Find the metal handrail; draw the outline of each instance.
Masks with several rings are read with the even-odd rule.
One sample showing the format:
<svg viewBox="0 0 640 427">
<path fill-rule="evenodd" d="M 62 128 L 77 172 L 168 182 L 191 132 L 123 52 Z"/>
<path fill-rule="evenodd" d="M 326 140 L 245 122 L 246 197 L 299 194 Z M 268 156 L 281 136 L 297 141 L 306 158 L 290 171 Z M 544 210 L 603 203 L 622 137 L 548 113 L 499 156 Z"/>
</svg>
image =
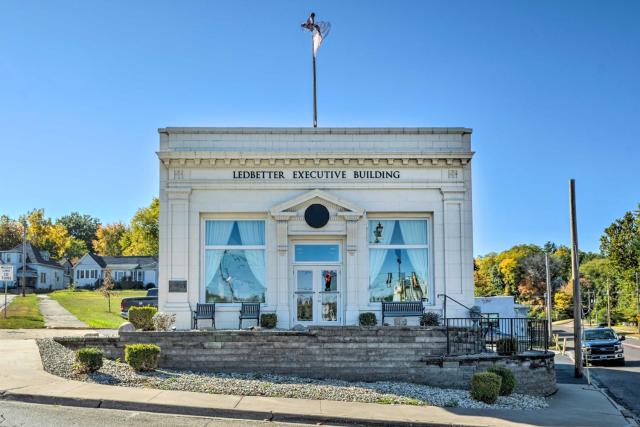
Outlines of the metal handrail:
<svg viewBox="0 0 640 427">
<path fill-rule="evenodd" d="M 437 294 L 436 297 L 444 297 L 443 312 L 443 318 L 446 319 L 447 317 L 447 306 L 446 302 L 448 298 L 449 299 L 471 312 L 474 311 L 472 308 L 470 308 L 464 304 L 449 296 L 445 294 Z M 487 316 L 486 316 L 482 313 L 478 313 L 480 317 L 489 317 Z"/>
</svg>

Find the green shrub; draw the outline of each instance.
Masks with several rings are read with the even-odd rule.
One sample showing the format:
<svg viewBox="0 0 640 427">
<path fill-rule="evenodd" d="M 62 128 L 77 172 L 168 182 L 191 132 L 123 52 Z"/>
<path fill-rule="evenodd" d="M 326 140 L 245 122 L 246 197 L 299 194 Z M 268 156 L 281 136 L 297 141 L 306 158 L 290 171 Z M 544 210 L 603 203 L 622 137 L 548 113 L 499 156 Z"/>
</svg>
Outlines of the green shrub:
<svg viewBox="0 0 640 427">
<path fill-rule="evenodd" d="M 160 347 L 153 344 L 132 344 L 125 346 L 125 361 L 134 369 L 138 371 L 149 371 L 157 368 L 160 351 Z"/>
<path fill-rule="evenodd" d="M 516 384 L 516 380 L 514 375 L 512 371 L 505 367 L 495 366 L 488 369 L 487 372 L 494 373 L 501 377 L 501 385 L 499 394 L 505 396 L 511 394 L 515 388 Z"/>
<path fill-rule="evenodd" d="M 497 341 L 496 346 L 496 350 L 498 354 L 503 355 L 507 355 L 516 353 L 518 348 L 518 340 L 514 337 L 507 338 L 501 338 Z"/>
<path fill-rule="evenodd" d="M 75 351 L 75 360 L 77 369 L 83 372 L 93 372 L 97 371 L 102 367 L 103 363 L 103 354 L 101 350 L 97 348 L 82 348 Z"/>
<path fill-rule="evenodd" d="M 420 326 L 439 326 L 440 324 L 440 316 L 438 313 L 434 312 L 425 312 L 420 318 Z"/>
<path fill-rule="evenodd" d="M 360 326 L 376 326 L 377 324 L 377 318 L 374 312 L 366 312 L 364 313 L 360 313 L 359 318 L 359 322 Z"/>
<path fill-rule="evenodd" d="M 260 326 L 264 328 L 271 329 L 276 327 L 277 321 L 277 315 L 274 313 L 263 313 L 265 314 L 261 314 L 260 322 Z"/>
<path fill-rule="evenodd" d="M 157 313 L 157 308 L 150 306 L 145 306 L 141 307 L 131 307 L 128 312 L 129 320 L 133 325 L 136 329 L 140 329 L 145 331 L 149 331 L 154 330 L 153 316 Z"/>
<path fill-rule="evenodd" d="M 495 403 L 499 394 L 501 386 L 501 377 L 493 372 L 483 372 L 477 373 L 472 376 L 470 387 L 470 393 L 472 398 L 476 400 L 491 404 Z"/>
</svg>

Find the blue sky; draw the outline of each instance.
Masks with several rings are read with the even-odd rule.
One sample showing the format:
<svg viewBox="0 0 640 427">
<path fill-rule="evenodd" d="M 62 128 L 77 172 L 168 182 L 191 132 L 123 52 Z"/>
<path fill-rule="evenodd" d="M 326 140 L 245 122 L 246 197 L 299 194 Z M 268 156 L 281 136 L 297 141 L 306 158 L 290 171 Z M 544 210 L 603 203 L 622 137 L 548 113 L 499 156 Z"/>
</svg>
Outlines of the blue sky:
<svg viewBox="0 0 640 427">
<path fill-rule="evenodd" d="M 98 216 L 105 222 L 125 220 L 158 193 L 157 128 L 167 126 L 309 126 L 311 122 L 309 37 L 298 26 L 313 11 L 332 24 L 332 32 L 318 54 L 319 126 L 463 126 L 473 128 L 475 254 L 497 251 L 521 243 L 568 242 L 568 179 L 577 179 L 580 248 L 597 251 L 602 228 L 640 202 L 640 78 L 640 1 L 562 1 L 326 1 L 60 1 L 52 2 L 5 0 L 0 3 L 0 171 L 1 191 L 0 212 L 15 216 L 41 206 L 54 218 L 74 210 Z"/>
</svg>

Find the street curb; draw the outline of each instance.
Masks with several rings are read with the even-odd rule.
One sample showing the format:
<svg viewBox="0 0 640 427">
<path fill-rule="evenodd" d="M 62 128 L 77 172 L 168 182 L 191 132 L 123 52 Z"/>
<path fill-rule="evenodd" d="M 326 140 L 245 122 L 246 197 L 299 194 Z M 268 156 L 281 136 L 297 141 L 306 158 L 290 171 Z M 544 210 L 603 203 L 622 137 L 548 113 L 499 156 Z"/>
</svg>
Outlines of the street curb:
<svg viewBox="0 0 640 427">
<path fill-rule="evenodd" d="M 431 423 L 395 420 L 385 421 L 381 420 L 304 414 L 296 414 L 281 412 L 252 411 L 236 409 L 195 407 L 187 407 L 174 405 L 108 400 L 77 398 L 55 396 L 37 395 L 7 391 L 0 394 L 0 400 L 15 401 L 38 404 L 44 404 L 77 407 L 108 409 L 172 414 L 193 416 L 281 422 L 313 424 L 327 424 L 349 426 L 357 425 L 378 427 L 382 426 L 425 427 L 449 427 L 453 424 Z"/>
</svg>

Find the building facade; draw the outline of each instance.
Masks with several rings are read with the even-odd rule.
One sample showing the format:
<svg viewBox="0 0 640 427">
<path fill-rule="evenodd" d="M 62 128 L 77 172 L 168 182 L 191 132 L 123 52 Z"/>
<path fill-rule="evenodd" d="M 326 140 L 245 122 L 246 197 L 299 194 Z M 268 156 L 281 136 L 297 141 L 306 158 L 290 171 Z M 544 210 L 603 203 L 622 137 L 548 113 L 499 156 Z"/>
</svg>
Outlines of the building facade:
<svg viewBox="0 0 640 427">
<path fill-rule="evenodd" d="M 69 284 L 65 279 L 65 274 L 64 267 L 54 260 L 51 260 L 48 252 L 40 250 L 29 242 L 25 244 L 26 262 L 26 271 L 23 273 L 23 264 L 22 260 L 23 246 L 21 243 L 10 250 L 0 251 L 0 262 L 6 265 L 13 265 L 14 269 L 14 281 L 6 284 L 10 288 L 21 286 L 21 282 L 23 275 L 25 278 L 25 286 L 32 289 L 45 290 L 52 290 L 63 289 Z M 4 286 L 4 282 L 0 282 L 0 285 Z"/>
<path fill-rule="evenodd" d="M 157 257 L 151 256 L 101 256 L 91 253 L 87 253 L 73 266 L 73 276 L 76 287 L 98 287 L 104 276 L 105 269 L 111 270 L 112 279 L 117 283 L 127 282 L 136 283 L 140 286 L 149 287 L 157 287 L 158 269 L 158 261 Z"/>
<path fill-rule="evenodd" d="M 470 128 L 165 128 L 160 130 L 160 221 L 159 310 L 177 314 L 177 328 L 190 328 L 190 314 L 197 302 L 216 302 L 216 327 L 237 327 L 241 302 L 260 302 L 262 312 L 276 312 L 280 329 L 298 325 L 355 325 L 361 312 L 374 312 L 380 320 L 381 301 L 422 301 L 425 309 L 442 313 L 445 293 L 448 297 L 447 317 L 468 316 L 465 306 L 473 306 L 472 204 Z"/>
</svg>

